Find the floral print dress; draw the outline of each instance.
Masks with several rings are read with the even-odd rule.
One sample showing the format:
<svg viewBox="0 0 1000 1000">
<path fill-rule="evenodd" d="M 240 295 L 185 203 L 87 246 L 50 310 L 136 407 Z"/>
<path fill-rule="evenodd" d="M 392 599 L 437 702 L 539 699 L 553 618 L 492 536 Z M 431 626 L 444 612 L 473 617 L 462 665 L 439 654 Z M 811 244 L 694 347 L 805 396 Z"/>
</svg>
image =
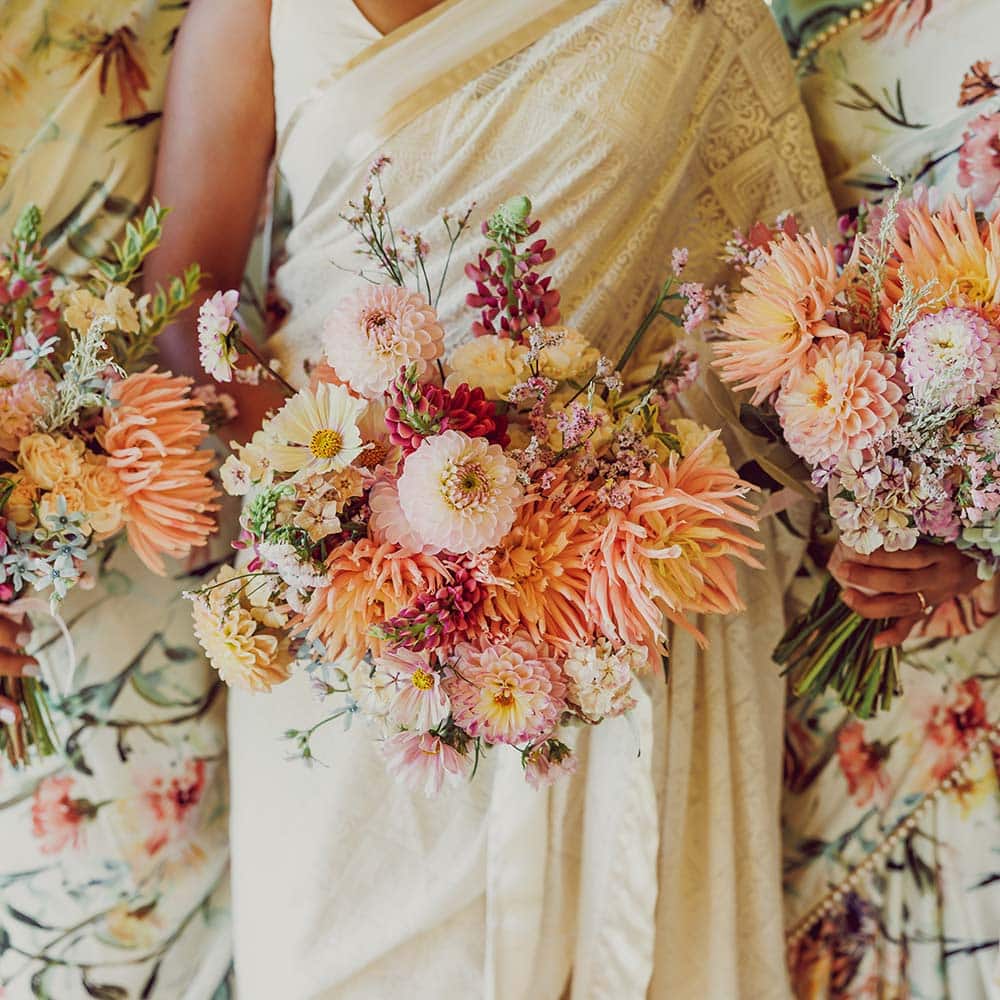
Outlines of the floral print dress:
<svg viewBox="0 0 1000 1000">
<path fill-rule="evenodd" d="M 53 687 L 61 754 L 20 772 L 0 761 L 0 998 L 203 1000 L 227 997 L 230 957 L 224 695 L 192 639 L 189 608 L 180 593 L 192 584 L 179 566 L 168 579 L 154 578 L 124 545 L 94 570 L 95 588 L 73 593 L 62 609 L 75 647 L 75 657 L 52 621 L 38 620 L 34 642 Z M 44 214 L 51 261 L 66 273 L 85 270 L 146 196 L 155 154 L 155 137 L 167 60 L 185 4 L 142 0 L 9 0 L 0 6 L 0 233 L 7 233 L 25 202 L 37 202 Z"/>
<path fill-rule="evenodd" d="M 792 700 L 788 706 L 784 803 L 786 906 L 791 977 L 797 997 L 965 1000 L 1000 997 L 998 942 L 1000 935 L 1000 627 L 995 583 L 971 600 L 941 610 L 934 633 L 964 638 L 912 640 L 904 650 L 904 695 L 886 715 L 864 722 L 851 718 L 832 699 Z M 986 213 L 1000 208 L 1000 10 L 995 0 L 872 0 L 774 0 L 773 10 L 798 61 L 802 92 L 839 209 L 850 210 L 862 200 L 877 201 L 895 186 L 892 175 L 971 200 Z"/>
</svg>

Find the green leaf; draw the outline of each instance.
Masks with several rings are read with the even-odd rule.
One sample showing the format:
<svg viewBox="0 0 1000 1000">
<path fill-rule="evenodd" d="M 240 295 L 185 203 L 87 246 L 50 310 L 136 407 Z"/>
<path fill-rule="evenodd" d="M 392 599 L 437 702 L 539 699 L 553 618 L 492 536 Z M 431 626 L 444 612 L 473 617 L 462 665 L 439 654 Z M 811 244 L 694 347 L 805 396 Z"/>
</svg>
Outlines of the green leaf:
<svg viewBox="0 0 1000 1000">
<path fill-rule="evenodd" d="M 127 990 L 120 986 L 109 984 L 102 984 L 94 983 L 87 979 L 86 973 L 82 972 L 82 983 L 87 994 L 97 1000 L 129 1000 L 129 995 Z"/>
<path fill-rule="evenodd" d="M 39 930 L 49 931 L 56 930 L 52 926 L 44 924 L 28 914 L 25 913 L 6 903 L 5 908 L 11 917 L 21 923 Z"/>
<path fill-rule="evenodd" d="M 783 439 L 779 418 L 773 410 L 766 410 L 748 403 L 741 403 L 739 414 L 740 424 L 752 434 L 780 443 Z"/>
<path fill-rule="evenodd" d="M 47 966 L 34 974 L 31 978 L 30 983 L 30 987 L 32 995 L 37 1000 L 56 1000 L 47 990 L 44 980 L 46 976 L 51 970 L 52 966 Z"/>
</svg>

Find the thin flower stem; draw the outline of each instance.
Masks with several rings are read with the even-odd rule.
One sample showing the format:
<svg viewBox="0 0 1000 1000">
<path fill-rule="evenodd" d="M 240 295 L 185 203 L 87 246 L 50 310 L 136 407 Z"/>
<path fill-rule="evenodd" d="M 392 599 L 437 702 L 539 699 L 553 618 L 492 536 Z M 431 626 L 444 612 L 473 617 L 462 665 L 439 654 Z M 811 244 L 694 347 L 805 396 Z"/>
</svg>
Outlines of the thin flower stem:
<svg viewBox="0 0 1000 1000">
<path fill-rule="evenodd" d="M 264 371 L 272 378 L 276 380 L 286 391 L 291 396 L 295 396 L 298 391 L 278 373 L 271 368 L 269 363 L 257 349 L 253 346 L 249 340 L 241 335 L 239 335 L 239 343 L 261 366 Z"/>
</svg>

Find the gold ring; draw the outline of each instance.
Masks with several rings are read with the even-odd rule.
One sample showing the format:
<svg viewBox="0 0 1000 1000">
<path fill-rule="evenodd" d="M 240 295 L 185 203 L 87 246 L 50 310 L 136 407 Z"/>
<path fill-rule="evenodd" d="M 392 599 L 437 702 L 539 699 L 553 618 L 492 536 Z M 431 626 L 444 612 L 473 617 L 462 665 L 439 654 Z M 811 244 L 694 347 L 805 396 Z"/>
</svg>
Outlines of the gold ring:
<svg viewBox="0 0 1000 1000">
<path fill-rule="evenodd" d="M 921 613 L 926 616 L 931 610 L 922 592 L 917 590 L 916 595 L 920 602 L 921 608 Z"/>
</svg>

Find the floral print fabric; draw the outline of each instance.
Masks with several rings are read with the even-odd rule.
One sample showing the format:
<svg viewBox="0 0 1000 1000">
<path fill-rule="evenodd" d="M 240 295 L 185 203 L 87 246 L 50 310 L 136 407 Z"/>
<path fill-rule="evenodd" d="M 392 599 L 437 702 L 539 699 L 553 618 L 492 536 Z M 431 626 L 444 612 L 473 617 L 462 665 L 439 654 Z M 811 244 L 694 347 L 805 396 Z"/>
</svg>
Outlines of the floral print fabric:
<svg viewBox="0 0 1000 1000">
<path fill-rule="evenodd" d="M 56 690 L 55 720 L 62 754 L 18 773 L 0 762 L 0 998 L 199 1000 L 227 997 L 230 957 L 224 692 L 192 641 L 189 606 L 180 593 L 196 584 L 175 565 L 172 578 L 153 578 L 124 546 L 93 571 L 95 588 L 75 591 L 61 610 L 75 643 L 75 672 L 64 640 L 51 621 L 38 620 L 34 642 Z M 169 53 L 185 5 L 147 0 L 11 0 L 0 6 L 0 232 L 7 232 L 26 201 L 36 202 L 44 213 L 51 261 L 64 272 L 84 271 L 146 196 L 155 153 L 156 130 Z"/>
<path fill-rule="evenodd" d="M 919 998 L 923 1000 L 976 1000 L 1000 997 L 997 971 L 1000 930 L 1000 810 L 996 740 L 1000 711 L 1000 636 L 995 587 L 976 601 L 947 607 L 934 620 L 933 635 L 957 635 L 971 627 L 979 630 L 952 641 L 920 639 L 906 646 L 902 676 L 905 693 L 889 714 L 864 722 L 850 717 L 832 700 L 790 701 L 787 722 L 784 812 L 786 913 L 792 986 L 799 998 Z M 894 186 L 892 174 L 968 199 L 985 212 L 1000 208 L 1000 12 L 991 0 L 887 0 L 863 15 L 862 4 L 811 0 L 775 0 L 773 9 L 795 54 L 821 31 L 836 28 L 816 50 L 798 60 L 802 91 L 839 208 L 847 210 L 863 200 L 878 201 Z"/>
</svg>

